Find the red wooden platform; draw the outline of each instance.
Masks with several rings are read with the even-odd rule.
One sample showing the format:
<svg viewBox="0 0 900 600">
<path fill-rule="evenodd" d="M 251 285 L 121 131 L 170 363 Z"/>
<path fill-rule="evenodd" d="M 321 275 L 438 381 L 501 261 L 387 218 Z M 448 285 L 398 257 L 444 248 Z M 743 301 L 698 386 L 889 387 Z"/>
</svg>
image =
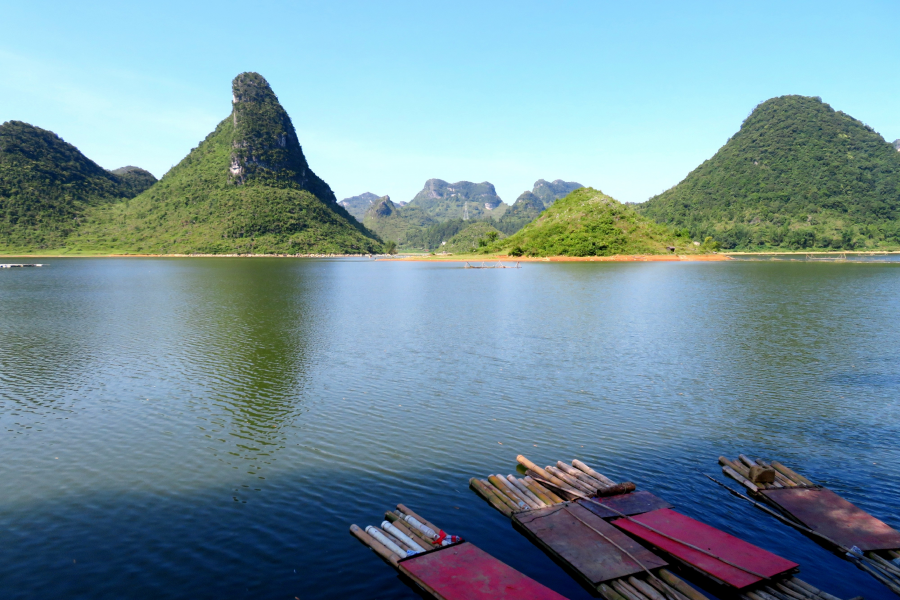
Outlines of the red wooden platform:
<svg viewBox="0 0 900 600">
<path fill-rule="evenodd" d="M 528 537 L 550 555 L 565 563 L 593 588 L 605 581 L 641 572 L 643 568 L 613 544 L 611 540 L 629 552 L 649 569 L 665 566 L 667 562 L 655 555 L 606 521 L 575 502 L 514 514 L 513 521 Z"/>
<path fill-rule="evenodd" d="M 503 600 L 567 600 L 563 596 L 536 582 L 468 542 L 463 542 L 437 551 L 411 557 L 400 562 L 399 570 L 435 597 L 442 600 L 478 600 L 482 599 Z"/>
<path fill-rule="evenodd" d="M 826 488 L 785 488 L 779 489 L 759 490 L 765 497 L 801 522 L 810 529 L 825 536 L 843 546 L 849 548 L 855 545 L 864 551 L 877 550 L 900 549 L 900 533 L 886 524 Z"/>
<path fill-rule="evenodd" d="M 710 526 L 668 509 L 660 509 L 625 519 L 614 520 L 613 524 L 644 540 L 699 570 L 724 583 L 739 589 L 793 569 L 798 565 Z M 639 523 L 643 523 L 674 538 L 688 543 L 765 577 L 759 577 L 642 527 Z"/>
<path fill-rule="evenodd" d="M 662 508 L 672 508 L 671 504 L 647 491 L 636 491 L 629 493 L 606 497 L 598 497 L 591 500 L 578 500 L 577 502 L 601 518 L 608 519 L 626 515 L 630 516 L 643 513 Z M 604 507 L 609 507 L 616 510 L 612 510 Z M 598 503 L 604 505 L 599 507 Z"/>
</svg>

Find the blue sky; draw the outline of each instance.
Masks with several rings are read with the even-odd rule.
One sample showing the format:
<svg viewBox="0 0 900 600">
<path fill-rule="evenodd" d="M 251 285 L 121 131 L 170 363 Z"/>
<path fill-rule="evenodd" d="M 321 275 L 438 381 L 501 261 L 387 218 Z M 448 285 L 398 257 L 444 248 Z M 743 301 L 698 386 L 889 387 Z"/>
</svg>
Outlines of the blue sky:
<svg viewBox="0 0 900 600">
<path fill-rule="evenodd" d="M 509 204 L 538 178 L 572 180 L 595 187 L 623 201 L 639 202 L 672 186 L 726 142 L 757 103 L 784 94 L 814 95 L 877 129 L 888 141 L 900 137 L 900 1 L 840 2 L 528 2 L 225 2 L 83 3 L 3 0 L 0 45 L 0 121 L 22 120 L 56 132 L 105 168 L 140 165 L 160 177 L 230 113 L 230 81 L 241 71 L 257 71 L 267 78 L 292 118 L 312 168 L 330 184 L 340 198 L 368 191 L 408 201 L 428 179 L 491 181 Z"/>
</svg>

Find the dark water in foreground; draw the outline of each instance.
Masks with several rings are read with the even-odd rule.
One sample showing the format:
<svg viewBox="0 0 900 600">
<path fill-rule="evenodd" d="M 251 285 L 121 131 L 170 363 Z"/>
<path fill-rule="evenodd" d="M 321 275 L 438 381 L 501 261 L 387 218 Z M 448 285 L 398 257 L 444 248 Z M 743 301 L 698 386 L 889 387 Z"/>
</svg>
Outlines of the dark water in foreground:
<svg viewBox="0 0 900 600">
<path fill-rule="evenodd" d="M 378 524 L 385 509 L 401 502 L 572 599 L 589 597 L 575 582 L 466 487 L 469 476 L 512 472 L 520 451 L 540 464 L 578 457 L 617 480 L 634 480 L 693 516 L 801 563 L 803 578 L 840 597 L 892 598 L 885 587 L 800 535 L 719 489 L 700 473 L 718 474 L 717 455 L 746 454 L 780 458 L 898 528 L 900 408 L 900 265 L 780 263 L 528 263 L 520 270 L 465 270 L 450 264 L 274 259 L 48 259 L 49 268 L 0 271 L 0 597 L 7 598 L 416 598 L 392 571 L 347 533 L 349 524 Z"/>
</svg>

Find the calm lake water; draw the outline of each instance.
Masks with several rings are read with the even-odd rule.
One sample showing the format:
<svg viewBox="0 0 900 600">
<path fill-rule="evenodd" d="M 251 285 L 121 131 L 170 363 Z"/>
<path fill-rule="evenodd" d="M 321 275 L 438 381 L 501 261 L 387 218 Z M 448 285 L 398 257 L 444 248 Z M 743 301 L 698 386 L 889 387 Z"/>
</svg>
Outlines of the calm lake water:
<svg viewBox="0 0 900 600">
<path fill-rule="evenodd" d="M 801 577 L 840 597 L 893 598 L 886 588 L 806 538 L 718 488 L 701 473 L 722 477 L 715 459 L 721 454 L 776 457 L 900 528 L 900 327 L 900 265 L 805 263 L 528 263 L 520 270 L 466 270 L 452 264 L 293 259 L 46 259 L 47 268 L 0 271 L 0 592 L 2 598 L 287 598 L 417 598 L 385 564 L 348 534 L 349 524 L 377 524 L 398 501 L 570 598 L 589 598 L 579 585 L 466 487 L 469 476 L 513 472 L 518 452 L 540 464 L 580 458 L 616 480 L 631 480 L 667 499 L 684 512 L 802 564 Z"/>
</svg>

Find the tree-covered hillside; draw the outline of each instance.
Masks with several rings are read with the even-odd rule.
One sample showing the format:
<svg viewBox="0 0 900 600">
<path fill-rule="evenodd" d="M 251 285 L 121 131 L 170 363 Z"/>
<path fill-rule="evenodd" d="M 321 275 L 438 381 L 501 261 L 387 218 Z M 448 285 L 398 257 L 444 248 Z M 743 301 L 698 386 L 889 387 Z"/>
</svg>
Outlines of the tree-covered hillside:
<svg viewBox="0 0 900 600">
<path fill-rule="evenodd" d="M 872 128 L 822 102 L 818 97 L 784 96 L 761 103 L 744 122 L 741 128 L 715 155 L 691 172 L 680 184 L 640 205 L 639 210 L 656 221 L 684 229 L 697 240 L 712 235 L 724 248 L 765 250 L 771 248 L 800 249 L 848 249 L 898 246 L 900 239 L 900 154 Z"/>
<path fill-rule="evenodd" d="M 375 203 L 380 200 L 381 196 L 368 192 L 359 195 L 343 199 L 338 203 L 343 207 L 359 222 L 363 221 L 366 211 Z"/>
<path fill-rule="evenodd" d="M 551 182 L 541 179 L 534 183 L 532 193 L 543 203 L 544 208 L 548 208 L 558 199 L 566 196 L 570 193 L 584 186 L 576 182 L 568 182 L 558 179 Z"/>
<path fill-rule="evenodd" d="M 38 250 L 59 247 L 84 219 L 85 211 L 92 207 L 135 196 L 149 187 L 156 181 L 151 173 L 135 167 L 128 167 L 111 172 L 104 169 L 86 157 L 74 146 L 66 142 L 54 133 L 20 121 L 9 121 L 0 125 L 0 251 L 7 252 Z"/>
<path fill-rule="evenodd" d="M 623 204 L 597 190 L 590 188 L 581 188 L 557 201 L 534 221 L 515 234 L 488 247 L 486 251 L 504 252 L 511 255 L 548 256 L 560 255 L 571 256 L 602 256 L 640 254 L 662 254 L 670 252 L 669 247 L 679 254 L 700 252 L 707 249 L 695 246 L 690 240 L 668 226 L 659 224 L 637 213 L 632 206 Z"/>
<path fill-rule="evenodd" d="M 130 201 L 94 210 L 89 221 L 71 242 L 80 250 L 158 253 L 364 253 L 380 250 L 381 242 L 338 205 L 329 186 L 310 170 L 292 123 L 265 79 L 255 73 L 243 73 L 233 80 L 233 110 L 204 141 L 148 191 Z"/>
<path fill-rule="evenodd" d="M 493 225 L 500 231 L 507 235 L 513 234 L 538 217 L 545 207 L 541 199 L 532 192 L 526 191 L 521 194 L 513 204 L 500 219 L 493 222 Z"/>
</svg>

